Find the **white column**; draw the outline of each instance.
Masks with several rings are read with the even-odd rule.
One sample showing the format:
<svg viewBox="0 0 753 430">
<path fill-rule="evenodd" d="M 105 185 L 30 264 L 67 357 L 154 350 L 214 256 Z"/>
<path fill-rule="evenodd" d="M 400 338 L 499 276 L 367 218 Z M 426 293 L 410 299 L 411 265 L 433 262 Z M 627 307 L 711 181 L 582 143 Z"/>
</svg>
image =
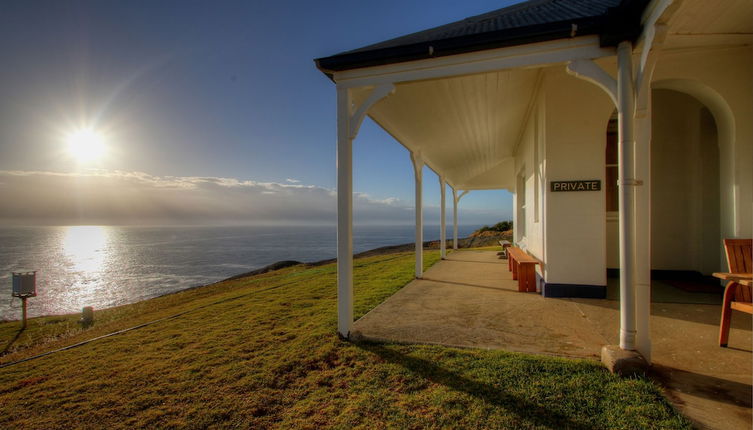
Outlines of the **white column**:
<svg viewBox="0 0 753 430">
<path fill-rule="evenodd" d="M 423 272 L 423 236 L 422 213 L 422 173 L 424 164 L 420 154 L 411 153 L 411 158 L 413 163 L 415 178 L 415 259 L 415 278 L 422 278 Z"/>
<path fill-rule="evenodd" d="M 635 188 L 635 229 L 636 265 L 635 269 L 636 295 L 636 348 L 649 364 L 651 361 L 651 343 L 650 328 L 651 306 L 651 167 L 652 109 L 651 84 L 654 68 L 666 34 L 666 26 L 662 25 L 654 28 L 653 32 L 655 45 L 653 52 L 649 52 L 649 45 L 645 46 L 641 64 L 640 77 L 636 83 L 635 148 L 635 156 L 634 177 L 640 180 L 641 185 Z"/>
<path fill-rule="evenodd" d="M 446 183 L 443 177 L 439 176 L 440 190 L 440 255 L 441 259 L 446 259 L 446 216 L 445 212 L 446 208 L 446 189 Z"/>
<path fill-rule="evenodd" d="M 352 179 L 352 141 L 349 130 L 351 103 L 349 89 L 337 88 L 337 190 L 338 212 L 337 243 L 337 274 L 338 296 L 338 333 L 347 338 L 351 329 L 353 318 L 353 274 L 352 213 L 352 198 L 353 194 Z"/>
<path fill-rule="evenodd" d="M 651 235 L 650 166 L 651 121 L 650 88 L 646 107 L 638 107 L 635 123 L 636 140 L 635 145 L 635 177 L 641 181 L 641 185 L 635 188 L 635 250 L 636 260 L 635 264 L 636 302 L 636 348 L 647 361 L 651 363 L 651 348 L 650 327 L 651 303 Z"/>
<path fill-rule="evenodd" d="M 453 249 L 456 250 L 458 249 L 458 198 L 457 191 L 453 186 L 452 190 L 453 196 Z"/>
<path fill-rule="evenodd" d="M 635 286 L 634 281 L 635 267 L 634 218 L 634 190 L 636 183 L 634 176 L 634 131 L 635 97 L 632 68 L 632 42 L 624 41 L 619 44 L 617 49 L 618 63 L 618 77 L 617 81 L 618 97 L 619 144 L 618 149 L 619 175 L 619 231 L 620 253 L 620 347 L 625 350 L 635 350 L 636 325 L 635 310 Z"/>
</svg>

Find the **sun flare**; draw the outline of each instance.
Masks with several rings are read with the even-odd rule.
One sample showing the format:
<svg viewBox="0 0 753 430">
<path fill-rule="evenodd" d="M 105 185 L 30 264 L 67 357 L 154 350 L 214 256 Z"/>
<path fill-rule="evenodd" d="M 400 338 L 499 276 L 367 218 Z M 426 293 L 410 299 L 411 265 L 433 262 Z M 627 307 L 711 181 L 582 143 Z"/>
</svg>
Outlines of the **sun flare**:
<svg viewBox="0 0 753 430">
<path fill-rule="evenodd" d="M 66 138 L 68 152 L 75 160 L 81 163 L 92 162 L 101 159 L 104 154 L 106 149 L 103 135 L 94 129 L 88 128 L 82 128 L 69 133 Z"/>
</svg>

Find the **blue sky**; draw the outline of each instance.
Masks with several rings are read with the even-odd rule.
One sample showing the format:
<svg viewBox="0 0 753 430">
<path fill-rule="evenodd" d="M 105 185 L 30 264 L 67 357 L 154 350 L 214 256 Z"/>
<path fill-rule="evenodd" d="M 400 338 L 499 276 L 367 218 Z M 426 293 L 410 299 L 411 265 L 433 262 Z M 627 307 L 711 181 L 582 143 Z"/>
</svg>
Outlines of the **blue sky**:
<svg viewBox="0 0 753 430">
<path fill-rule="evenodd" d="M 61 133 L 85 123 L 108 133 L 108 156 L 89 168 L 126 172 L 142 172 L 159 177 L 215 177 L 267 183 L 294 184 L 335 189 L 335 85 L 315 68 L 312 60 L 506 6 L 511 1 L 318 1 L 97 1 L 86 2 L 56 1 L 5 1 L 0 19 L 0 48 L 6 57 L 0 75 L 0 171 L 75 172 L 82 168 L 61 152 Z M 408 153 L 368 119 L 354 144 L 354 189 L 377 201 L 394 198 L 406 205 L 413 204 L 413 178 Z M 512 217 L 510 193 L 499 191 L 473 192 L 463 199 L 461 215 L 471 222 L 491 222 Z M 424 173 L 426 205 L 439 205 L 439 186 L 434 173 Z"/>
</svg>

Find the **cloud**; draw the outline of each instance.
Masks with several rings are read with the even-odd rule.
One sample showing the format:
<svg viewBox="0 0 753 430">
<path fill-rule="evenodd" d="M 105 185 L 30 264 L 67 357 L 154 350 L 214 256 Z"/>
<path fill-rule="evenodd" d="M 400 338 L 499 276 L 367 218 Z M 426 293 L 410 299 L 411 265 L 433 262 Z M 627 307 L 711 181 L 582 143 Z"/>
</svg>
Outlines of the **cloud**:
<svg viewBox="0 0 753 430">
<path fill-rule="evenodd" d="M 64 173 L 29 171 L 0 171 L 0 217 L 4 223 L 45 224 L 168 224 L 247 223 L 334 223 L 336 219 L 336 192 L 327 188 L 309 185 L 237 180 L 233 178 L 156 176 L 141 172 L 105 171 L 94 171 L 83 173 Z M 409 209 L 386 204 L 363 195 L 355 195 L 353 210 L 368 222 L 400 222 L 411 218 L 405 214 Z"/>
<path fill-rule="evenodd" d="M 280 183 L 238 180 L 233 178 L 156 176 L 141 172 L 107 171 L 90 171 L 83 173 L 65 173 L 30 171 L 0 171 L 0 222 L 7 224 L 117 224 L 308 224 L 331 224 L 336 222 L 336 191 L 327 188 L 299 183 Z M 382 224 L 411 224 L 415 218 L 411 201 L 407 203 L 393 197 L 377 199 L 363 193 L 354 193 L 354 219 L 359 223 Z M 467 212 L 462 215 L 466 223 L 479 222 L 492 222 L 499 217 L 479 212 L 482 219 Z M 439 222 L 437 207 L 428 206 L 424 208 L 426 224 Z"/>
<path fill-rule="evenodd" d="M 301 181 L 296 179 L 288 178 L 287 177 L 286 182 L 294 184 L 300 183 Z"/>
</svg>

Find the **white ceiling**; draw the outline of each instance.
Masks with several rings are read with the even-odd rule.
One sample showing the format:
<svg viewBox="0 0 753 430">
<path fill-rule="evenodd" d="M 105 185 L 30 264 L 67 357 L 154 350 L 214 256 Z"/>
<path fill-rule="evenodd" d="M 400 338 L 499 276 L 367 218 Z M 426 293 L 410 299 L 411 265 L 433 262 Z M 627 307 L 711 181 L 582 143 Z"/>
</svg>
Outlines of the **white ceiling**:
<svg viewBox="0 0 753 430">
<path fill-rule="evenodd" d="M 753 40 L 753 0 L 681 0 L 677 9 L 669 20 L 668 36 L 665 45 L 665 49 L 690 48 L 704 46 L 723 46 L 750 45 Z"/>
<path fill-rule="evenodd" d="M 458 189 L 484 189 L 513 188 L 513 157 L 538 80 L 539 69 L 519 69 L 441 79 L 397 84 L 394 94 L 379 102 L 369 111 L 369 116 L 412 152 L 419 152 L 428 165 Z M 353 96 L 357 103 L 366 96 L 367 92 L 363 91 Z"/>
</svg>

